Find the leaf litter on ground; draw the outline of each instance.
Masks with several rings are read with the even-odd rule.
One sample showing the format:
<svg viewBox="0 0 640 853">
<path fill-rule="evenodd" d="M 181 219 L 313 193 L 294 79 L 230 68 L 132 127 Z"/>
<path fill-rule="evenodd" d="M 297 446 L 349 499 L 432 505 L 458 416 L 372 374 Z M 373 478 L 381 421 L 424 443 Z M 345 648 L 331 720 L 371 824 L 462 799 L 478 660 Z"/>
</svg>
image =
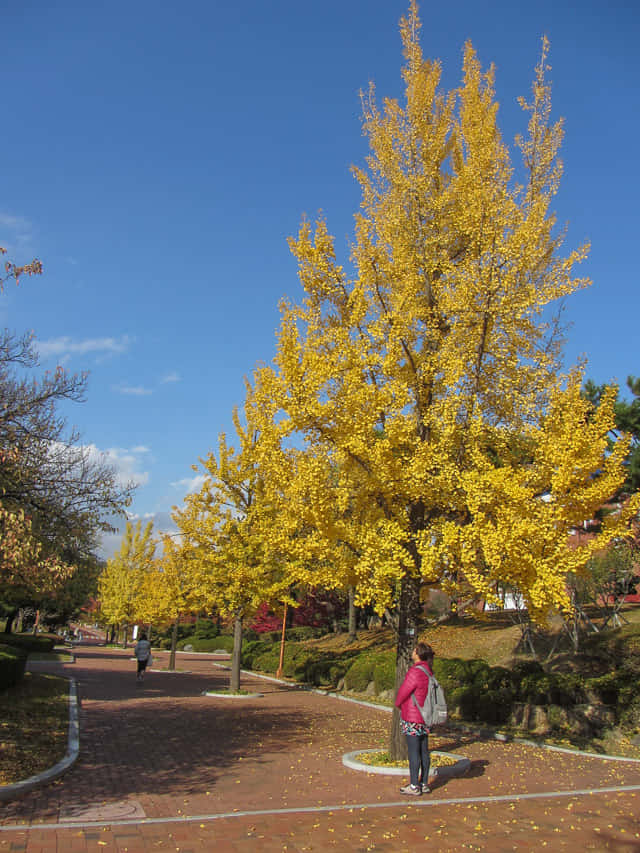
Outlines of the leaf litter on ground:
<svg viewBox="0 0 640 853">
<path fill-rule="evenodd" d="M 13 784 L 50 768 L 63 758 L 67 749 L 69 717 L 69 683 L 67 679 L 40 673 L 26 673 L 21 683 L 0 693 L 0 785 Z"/>
</svg>

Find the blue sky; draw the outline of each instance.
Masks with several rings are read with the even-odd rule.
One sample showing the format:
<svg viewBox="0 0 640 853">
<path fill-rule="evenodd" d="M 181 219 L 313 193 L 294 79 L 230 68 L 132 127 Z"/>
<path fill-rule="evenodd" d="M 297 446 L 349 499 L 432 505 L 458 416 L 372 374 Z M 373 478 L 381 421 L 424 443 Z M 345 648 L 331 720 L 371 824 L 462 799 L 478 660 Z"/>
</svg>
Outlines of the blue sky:
<svg viewBox="0 0 640 853">
<path fill-rule="evenodd" d="M 84 442 L 108 453 L 122 474 L 140 482 L 131 512 L 166 529 L 170 507 L 180 503 L 194 476 L 190 466 L 216 446 L 219 431 L 232 432 L 231 412 L 244 398 L 243 376 L 273 355 L 280 297 L 299 297 L 295 263 L 285 243 L 305 213 L 312 218 L 322 209 L 340 248 L 346 246 L 360 195 L 348 167 L 362 163 L 367 149 L 360 127 L 359 91 L 374 80 L 379 96 L 401 96 L 399 19 L 409 4 L 403 0 L 333 0 L 304 4 L 287 0 L 233 4 L 212 0 L 92 3 L 3 0 L 3 24 L 0 240 L 16 263 L 41 258 L 45 275 L 6 289 L 0 300 L 0 325 L 36 333 L 44 370 L 62 364 L 71 371 L 90 371 L 87 402 L 68 408 L 69 422 L 80 429 Z M 635 0 L 516 2 L 421 3 L 423 49 L 426 57 L 442 59 L 446 87 L 459 83 L 463 43 L 471 39 L 484 66 L 494 61 L 502 131 L 508 140 L 526 127 L 516 96 L 528 95 L 543 33 L 550 38 L 555 117 L 565 117 L 564 178 L 556 206 L 559 221 L 569 223 L 567 247 L 591 240 L 591 255 L 580 271 L 593 279 L 593 287 L 569 300 L 565 316 L 571 323 L 566 360 L 587 355 L 589 376 L 600 382 L 640 373 L 637 349 L 638 277 L 636 259 L 640 182 L 637 154 L 640 125 L 639 7 Z"/>
</svg>

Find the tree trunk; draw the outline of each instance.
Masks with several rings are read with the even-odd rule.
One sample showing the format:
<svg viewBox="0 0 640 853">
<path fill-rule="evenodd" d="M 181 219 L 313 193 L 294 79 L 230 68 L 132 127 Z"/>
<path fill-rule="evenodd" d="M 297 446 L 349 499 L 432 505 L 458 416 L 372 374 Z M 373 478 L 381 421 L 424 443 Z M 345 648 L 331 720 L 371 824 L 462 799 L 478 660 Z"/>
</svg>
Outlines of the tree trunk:
<svg viewBox="0 0 640 853">
<path fill-rule="evenodd" d="M 355 587 L 350 586 L 348 592 L 348 633 L 350 642 L 355 642 L 357 638 L 356 608 L 354 603 L 355 599 Z"/>
<path fill-rule="evenodd" d="M 231 668 L 230 687 L 230 692 L 238 692 L 240 688 L 241 651 L 242 645 L 242 613 L 237 613 L 235 618 L 234 627 L 234 642 Z"/>
<path fill-rule="evenodd" d="M 12 633 L 12 629 L 13 623 L 17 618 L 19 614 L 19 610 L 20 609 L 16 608 L 12 611 L 11 611 L 7 617 L 5 627 L 5 633 L 10 634 Z"/>
<path fill-rule="evenodd" d="M 40 610 L 36 608 L 36 616 L 34 622 L 33 630 L 32 631 L 33 635 L 36 635 L 38 633 L 38 629 L 40 620 Z"/>
<path fill-rule="evenodd" d="M 285 601 L 284 607 L 284 611 L 282 629 L 280 650 L 279 665 L 276 673 L 276 677 L 279 678 L 282 676 L 285 648 L 286 631 L 287 613 L 287 604 Z"/>
<path fill-rule="evenodd" d="M 171 646 L 168 669 L 171 671 L 175 671 L 175 663 L 176 651 L 178 636 L 178 630 L 180 619 L 180 615 L 178 614 L 175 620 L 172 631 Z"/>
<path fill-rule="evenodd" d="M 410 664 L 412 652 L 418 639 L 417 634 L 418 617 L 420 612 L 420 578 L 408 575 L 404 575 L 401 582 L 401 591 L 398 612 L 398 626 L 397 641 L 395 695 L 405 677 Z M 394 706 L 389 743 L 389 754 L 392 760 L 405 760 L 408 754 L 406 740 L 400 729 L 400 710 Z"/>
<path fill-rule="evenodd" d="M 126 649 L 128 637 L 128 628 L 129 628 L 128 624 L 124 624 L 124 630 L 122 647 Z"/>
</svg>

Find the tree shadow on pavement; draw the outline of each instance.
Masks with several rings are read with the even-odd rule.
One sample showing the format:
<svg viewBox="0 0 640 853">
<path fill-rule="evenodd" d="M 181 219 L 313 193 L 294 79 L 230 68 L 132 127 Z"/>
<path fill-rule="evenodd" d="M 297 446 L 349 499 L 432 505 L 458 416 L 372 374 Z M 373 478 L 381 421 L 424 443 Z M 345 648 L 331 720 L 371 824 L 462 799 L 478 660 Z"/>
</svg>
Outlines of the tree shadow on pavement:
<svg viewBox="0 0 640 853">
<path fill-rule="evenodd" d="M 242 701 L 241 708 L 238 700 L 204 700 L 200 697 L 178 703 L 159 697 L 150 701 L 134 703 L 127 706 L 105 703 L 93 708 L 81 727 L 81 751 L 76 764 L 58 781 L 32 792 L 25 797 L 5 804 L 4 819 L 8 821 L 26 819 L 56 814 L 62 804 L 65 810 L 96 802 L 106 803 L 147 795 L 172 795 L 179 800 L 186 795 L 214 791 L 219 779 L 249 764 L 260 773 L 265 764 L 271 762 L 273 754 L 295 749 L 296 745 L 309 739 L 309 727 L 314 723 L 320 725 L 322 715 L 289 708 L 260 707 L 260 699 Z"/>
</svg>

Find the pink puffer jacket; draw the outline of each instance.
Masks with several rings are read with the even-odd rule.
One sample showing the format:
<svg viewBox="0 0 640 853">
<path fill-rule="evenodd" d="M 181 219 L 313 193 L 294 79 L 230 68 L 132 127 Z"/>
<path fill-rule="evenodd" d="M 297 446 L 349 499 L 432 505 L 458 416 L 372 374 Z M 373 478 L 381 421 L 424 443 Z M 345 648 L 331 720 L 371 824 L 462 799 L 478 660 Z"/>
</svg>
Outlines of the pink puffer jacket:
<svg viewBox="0 0 640 853">
<path fill-rule="evenodd" d="M 429 665 L 424 661 L 419 662 L 409 669 L 405 678 L 397 693 L 395 704 L 400 710 L 402 719 L 408 722 L 423 723 L 423 719 L 418 709 L 411 698 L 413 693 L 421 706 L 424 702 L 428 691 L 429 677 L 419 667 L 423 667 L 432 674 Z"/>
</svg>

